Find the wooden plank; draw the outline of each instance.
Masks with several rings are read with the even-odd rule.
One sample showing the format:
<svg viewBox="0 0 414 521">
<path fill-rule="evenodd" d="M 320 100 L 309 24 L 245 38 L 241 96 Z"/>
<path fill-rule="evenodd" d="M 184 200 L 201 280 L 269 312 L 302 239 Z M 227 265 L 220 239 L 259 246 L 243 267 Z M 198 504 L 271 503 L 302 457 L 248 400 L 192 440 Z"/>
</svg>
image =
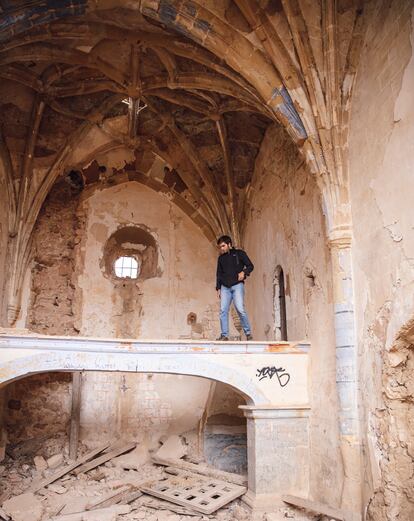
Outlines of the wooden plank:
<svg viewBox="0 0 414 521">
<path fill-rule="evenodd" d="M 133 490 L 134 487 L 130 485 L 127 485 L 115 491 L 112 491 L 98 498 L 87 506 L 86 510 L 92 510 L 109 507 L 116 504 L 122 504 L 124 505 L 130 503 L 144 494 L 138 490 Z"/>
<path fill-rule="evenodd" d="M 153 500 L 147 501 L 141 501 L 139 506 L 144 506 L 156 510 L 164 510 L 173 512 L 178 514 L 191 516 L 195 516 L 200 517 L 200 512 L 176 505 L 168 501 L 169 502 L 154 497 Z"/>
<path fill-rule="evenodd" d="M 71 419 L 69 439 L 69 458 L 76 461 L 78 448 L 79 441 L 80 419 L 81 393 L 82 373 L 77 371 L 72 374 L 72 394 L 71 415 Z"/>
<path fill-rule="evenodd" d="M 29 489 L 30 492 L 35 492 L 43 488 L 57 480 L 78 467 L 96 456 L 108 448 L 109 444 L 106 444 L 90 452 L 84 456 L 73 463 L 61 469 L 52 475 L 45 479 L 34 483 L 32 485 Z"/>
<path fill-rule="evenodd" d="M 98 514 L 102 516 L 107 516 L 111 514 L 115 515 L 120 515 L 127 514 L 131 512 L 131 507 L 128 505 L 114 505 L 114 506 L 107 508 L 90 511 L 86 511 L 78 513 L 72 514 L 61 515 L 56 517 L 51 518 L 50 521 L 87 521 L 92 518 L 96 520 Z"/>
<path fill-rule="evenodd" d="M 119 489 L 114 491 L 113 490 L 97 498 L 86 506 L 86 510 L 93 510 L 99 508 L 103 508 L 117 503 L 120 496 L 126 492 L 131 492 L 131 485 L 125 485 Z"/>
<path fill-rule="evenodd" d="M 136 490 L 136 491 L 131 492 L 124 494 L 124 495 L 118 503 L 120 505 L 125 505 L 131 503 L 143 495 L 143 494 L 140 490 Z"/>
<path fill-rule="evenodd" d="M 110 460 L 135 448 L 136 444 L 137 443 L 133 442 L 122 446 L 116 449 L 111 450 L 110 452 L 106 453 L 101 456 L 78 467 L 74 472 L 75 475 L 79 475 L 81 473 L 87 472 L 92 469 L 96 467 L 105 463 Z"/>
<path fill-rule="evenodd" d="M 281 499 L 286 503 L 294 506 L 320 515 L 324 515 L 333 519 L 337 521 L 357 521 L 358 517 L 351 513 L 340 509 L 329 507 L 329 506 L 319 502 L 303 498 L 290 495 L 282 495 Z"/>
<path fill-rule="evenodd" d="M 205 465 L 199 465 L 180 460 L 160 458 L 155 455 L 151 460 L 156 464 L 171 467 L 187 471 L 232 483 L 243 486 L 247 485 L 247 480 L 244 476 L 223 471 L 209 467 Z"/>
</svg>

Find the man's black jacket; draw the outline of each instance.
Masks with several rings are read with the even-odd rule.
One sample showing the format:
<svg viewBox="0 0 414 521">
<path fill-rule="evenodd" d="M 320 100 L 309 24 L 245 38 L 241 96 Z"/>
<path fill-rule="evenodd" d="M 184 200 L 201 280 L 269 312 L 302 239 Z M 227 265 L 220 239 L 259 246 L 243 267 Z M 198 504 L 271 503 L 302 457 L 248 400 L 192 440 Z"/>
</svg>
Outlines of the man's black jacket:
<svg viewBox="0 0 414 521">
<path fill-rule="evenodd" d="M 220 289 L 222 284 L 223 286 L 230 287 L 238 283 L 238 273 L 244 271 L 246 277 L 250 275 L 254 268 L 253 264 L 247 255 L 243 250 L 233 248 L 227 253 L 221 254 L 218 258 L 217 267 L 216 290 Z"/>
</svg>

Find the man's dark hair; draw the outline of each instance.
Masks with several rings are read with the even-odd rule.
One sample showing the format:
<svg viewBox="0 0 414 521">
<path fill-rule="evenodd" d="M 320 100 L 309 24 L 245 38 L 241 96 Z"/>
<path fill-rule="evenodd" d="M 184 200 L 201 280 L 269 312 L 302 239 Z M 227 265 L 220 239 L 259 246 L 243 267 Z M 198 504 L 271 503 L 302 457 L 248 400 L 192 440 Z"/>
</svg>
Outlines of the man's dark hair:
<svg viewBox="0 0 414 521">
<path fill-rule="evenodd" d="M 219 244 L 224 243 L 228 245 L 232 244 L 232 240 L 230 236 L 226 235 L 222 235 L 224 236 L 219 237 L 217 241 L 217 245 L 221 245 Z"/>
</svg>

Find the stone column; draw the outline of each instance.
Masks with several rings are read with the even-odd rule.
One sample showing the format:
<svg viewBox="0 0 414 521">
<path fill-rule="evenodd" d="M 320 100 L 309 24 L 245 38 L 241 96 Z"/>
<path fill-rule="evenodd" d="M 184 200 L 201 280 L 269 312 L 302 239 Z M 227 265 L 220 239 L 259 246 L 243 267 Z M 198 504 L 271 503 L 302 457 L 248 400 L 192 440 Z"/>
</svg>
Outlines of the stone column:
<svg viewBox="0 0 414 521">
<path fill-rule="evenodd" d="M 248 484 L 248 491 L 243 499 L 253 510 L 273 510 L 282 504 L 281 495 L 286 494 L 308 497 L 309 479 L 309 428 L 308 423 L 309 407 L 276 408 L 272 406 L 265 407 L 247 406 L 240 406 L 244 411 L 247 421 Z"/>
<path fill-rule="evenodd" d="M 343 231 L 331 234 L 330 242 L 333 276 L 333 288 L 335 323 L 336 363 L 336 381 L 339 409 L 338 414 L 339 418 L 340 446 L 344 468 L 344 485 L 342 497 L 342 507 L 356 514 L 361 512 L 362 498 L 361 494 L 362 486 L 361 457 L 360 430 L 358 404 L 357 352 L 355 338 L 354 294 L 353 285 L 351 245 L 351 236 L 350 231 Z"/>
</svg>

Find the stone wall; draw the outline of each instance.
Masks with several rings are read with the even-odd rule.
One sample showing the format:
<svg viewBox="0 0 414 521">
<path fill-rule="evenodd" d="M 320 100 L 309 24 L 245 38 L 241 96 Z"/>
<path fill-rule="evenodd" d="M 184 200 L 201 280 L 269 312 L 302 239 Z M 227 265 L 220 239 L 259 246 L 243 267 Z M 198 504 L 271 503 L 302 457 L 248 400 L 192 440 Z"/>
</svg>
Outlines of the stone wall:
<svg viewBox="0 0 414 521">
<path fill-rule="evenodd" d="M 397 519 L 407 521 L 414 517 L 413 447 L 414 429 L 412 421 L 413 397 L 413 341 L 409 331 L 414 312 L 414 241 L 413 218 L 414 107 L 413 4 L 409 1 L 392 1 L 375 11 L 369 22 L 365 48 L 361 60 L 354 94 L 349 143 L 352 214 L 354 226 L 353 259 L 361 389 L 361 403 L 364 413 L 362 429 L 367 458 L 366 465 L 365 502 L 368 506 L 368 519 L 377 521 Z"/>
<path fill-rule="evenodd" d="M 217 303 L 215 291 L 215 250 L 191 220 L 167 198 L 135 182 L 123 183 L 98 190 L 90 186 L 81 193 L 65 180 L 55 185 L 40 214 L 35 231 L 31 292 L 27 326 L 36 332 L 61 335 L 82 335 L 100 337 L 167 338 L 210 338 L 218 334 Z M 87 373 L 82 379 L 81 438 L 90 444 L 120 436 L 156 440 L 163 434 L 183 432 L 195 428 L 203 413 L 209 390 L 209 381 L 202 379 L 182 376 L 96 373 Z M 107 262 L 109 240 L 118 230 L 137 227 L 154 240 L 156 252 L 150 253 L 149 263 L 156 263 L 151 269 L 142 264 L 143 276 L 137 280 L 116 279 L 111 271 L 113 264 Z M 26 416 L 27 428 L 20 424 L 24 417 L 14 412 L 6 418 L 12 439 L 23 437 L 36 429 L 32 415 Z M 51 388 L 45 375 L 44 389 L 49 389 L 61 403 L 71 399 L 71 382 L 56 380 Z M 54 434 L 48 427 L 48 410 L 28 392 L 24 402 L 24 409 L 34 408 L 45 415 L 44 433 Z M 15 384 L 17 389 L 40 388 L 37 379 Z M 125 240 L 122 247 L 133 248 Z M 62 416 L 61 431 L 66 420 Z"/>
<path fill-rule="evenodd" d="M 311 459 L 311 496 L 332 505 L 339 505 L 341 496 L 342 471 L 338 449 L 337 397 L 335 383 L 335 359 L 330 258 L 326 242 L 325 224 L 321 209 L 320 195 L 314 178 L 308 174 L 294 147 L 281 129 L 274 126 L 268 130 L 257 158 L 251 191 L 250 211 L 247 219 L 244 245 L 256 268 L 246 284 L 247 306 L 254 325 L 254 337 L 274 340 L 274 275 L 278 266 L 283 267 L 285 279 L 288 339 L 308 339 L 311 343 L 311 387 L 310 391 L 312 412 L 310 420 Z"/>
<path fill-rule="evenodd" d="M 40 213 L 34 232 L 32 272 L 31 277 L 31 301 L 27 321 L 27 327 L 35 332 L 54 335 L 77 335 L 79 331 L 76 326 L 77 318 L 74 313 L 75 279 L 75 248 L 83 231 L 82 213 L 77 211 L 79 200 L 79 190 L 73 189 L 66 181 L 60 181 L 52 189 Z"/>
<path fill-rule="evenodd" d="M 7 388 L 7 399 L 5 405 L 5 422 L 7 426 L 8 438 L 14 444 L 33 438 L 47 437 L 59 434 L 66 434 L 69 428 L 71 404 L 71 384 L 72 378 L 71 373 L 47 373 L 30 376 L 11 384 Z"/>
</svg>

